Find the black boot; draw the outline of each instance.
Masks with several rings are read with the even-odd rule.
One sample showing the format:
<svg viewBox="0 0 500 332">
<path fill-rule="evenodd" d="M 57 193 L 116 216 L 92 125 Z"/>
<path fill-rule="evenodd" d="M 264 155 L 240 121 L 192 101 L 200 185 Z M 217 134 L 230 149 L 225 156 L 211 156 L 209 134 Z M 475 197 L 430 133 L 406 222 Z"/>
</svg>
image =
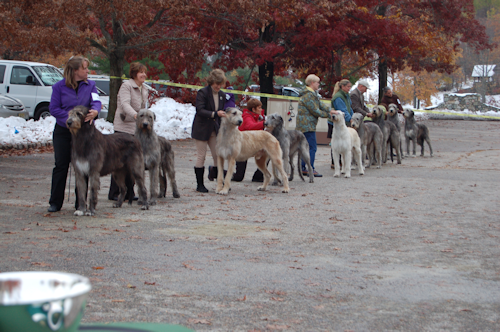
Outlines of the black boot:
<svg viewBox="0 0 500 332">
<path fill-rule="evenodd" d="M 208 180 L 210 181 L 214 181 L 214 179 L 217 179 L 218 170 L 217 166 L 209 166 L 208 169 Z"/>
<path fill-rule="evenodd" d="M 232 181 L 239 182 L 241 182 L 243 179 L 245 174 L 247 163 L 247 161 L 242 161 L 244 162 L 236 162 L 236 172 L 233 174 Z"/>
<path fill-rule="evenodd" d="M 264 176 L 262 172 L 261 173 L 260 169 L 257 169 L 254 174 L 252 180 L 252 182 L 263 182 L 264 180 Z"/>
<path fill-rule="evenodd" d="M 197 183 L 197 187 L 196 191 L 204 193 L 206 193 L 210 191 L 204 186 L 204 182 L 203 178 L 205 169 L 205 167 L 194 167 L 194 169 L 196 176 Z"/>
</svg>

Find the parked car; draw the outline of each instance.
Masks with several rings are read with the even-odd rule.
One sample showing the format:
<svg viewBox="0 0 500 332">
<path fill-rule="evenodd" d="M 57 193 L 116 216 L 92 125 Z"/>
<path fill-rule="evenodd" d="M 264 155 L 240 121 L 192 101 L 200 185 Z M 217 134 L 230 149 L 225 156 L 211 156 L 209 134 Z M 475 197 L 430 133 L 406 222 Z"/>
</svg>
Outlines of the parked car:
<svg viewBox="0 0 500 332">
<path fill-rule="evenodd" d="M 22 117 L 27 120 L 29 119 L 29 114 L 20 100 L 9 96 L 0 95 L 0 117 L 6 118 L 12 116 Z"/>
<path fill-rule="evenodd" d="M 50 115 L 49 106 L 52 90 L 52 85 L 63 79 L 63 76 L 57 68 L 49 64 L 35 62 L 6 60 L 0 60 L 0 94 L 16 98 L 22 101 L 31 118 L 37 120 Z"/>
</svg>

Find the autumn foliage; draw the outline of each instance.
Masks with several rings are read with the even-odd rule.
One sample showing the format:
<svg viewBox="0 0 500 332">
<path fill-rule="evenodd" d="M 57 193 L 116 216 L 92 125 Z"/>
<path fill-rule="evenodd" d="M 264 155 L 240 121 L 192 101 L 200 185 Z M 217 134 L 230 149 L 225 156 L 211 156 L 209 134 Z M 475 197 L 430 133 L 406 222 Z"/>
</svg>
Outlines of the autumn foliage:
<svg viewBox="0 0 500 332">
<path fill-rule="evenodd" d="M 299 78 L 313 72 L 323 78 L 323 91 L 328 95 L 337 80 L 347 77 L 354 81 L 358 78 L 377 74 L 385 87 L 387 74 L 408 67 L 414 72 L 427 71 L 451 72 L 457 68 L 453 59 L 460 43 L 467 43 L 476 51 L 491 48 L 484 27 L 475 20 L 472 0 L 435 0 L 425 1 L 403 0 L 388 0 L 383 3 L 373 0 L 342 1 L 312 0 L 195 0 L 191 1 L 171 0 L 123 0 L 119 1 L 97 0 L 80 1 L 26 0 L 5 0 L 0 3 L 0 31 L 4 37 L 0 49 L 6 56 L 23 58 L 37 56 L 50 57 L 79 53 L 104 55 L 110 62 L 110 76 L 121 77 L 125 62 L 148 58 L 158 60 L 164 65 L 164 70 L 173 81 L 192 84 L 203 84 L 203 79 L 198 74 L 206 64 L 230 71 L 236 68 L 260 68 L 253 78 L 260 83 L 262 92 L 273 93 L 273 79 L 275 75 L 286 75 L 291 68 Z M 113 79 L 111 84 L 110 115 L 108 119 L 112 120 L 116 106 L 116 96 L 122 80 Z M 235 81 L 237 87 L 244 88 L 249 77 L 238 77 Z M 149 73 L 154 80 L 162 72 L 152 68 Z M 191 93 L 182 93 L 185 98 L 192 98 Z"/>
</svg>

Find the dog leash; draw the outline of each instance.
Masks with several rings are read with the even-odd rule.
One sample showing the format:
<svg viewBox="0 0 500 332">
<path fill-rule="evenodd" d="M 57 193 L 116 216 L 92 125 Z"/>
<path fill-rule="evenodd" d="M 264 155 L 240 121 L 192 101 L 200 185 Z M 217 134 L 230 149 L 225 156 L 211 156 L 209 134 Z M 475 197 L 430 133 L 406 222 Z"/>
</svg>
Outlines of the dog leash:
<svg viewBox="0 0 500 332">
<path fill-rule="evenodd" d="M 69 175 L 68 192 L 68 204 L 70 200 L 71 189 L 70 191 L 71 183 L 72 164 L 70 162 L 69 169 Z"/>
</svg>

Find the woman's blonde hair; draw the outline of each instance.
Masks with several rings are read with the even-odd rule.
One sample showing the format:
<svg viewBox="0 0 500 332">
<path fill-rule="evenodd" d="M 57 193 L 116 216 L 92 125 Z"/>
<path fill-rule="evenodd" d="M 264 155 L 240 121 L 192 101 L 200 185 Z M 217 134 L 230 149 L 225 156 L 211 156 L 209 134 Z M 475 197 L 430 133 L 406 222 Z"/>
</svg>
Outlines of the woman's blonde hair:
<svg viewBox="0 0 500 332">
<path fill-rule="evenodd" d="M 337 82 L 335 85 L 333 93 L 334 96 L 341 88 L 342 87 L 352 83 L 347 79 L 342 79 L 342 80 Z"/>
<path fill-rule="evenodd" d="M 78 88 L 78 84 L 74 77 L 74 73 L 82 67 L 83 67 L 83 62 L 87 62 L 87 66 L 91 62 L 86 58 L 82 56 L 74 56 L 70 58 L 65 66 L 63 75 L 65 79 L 65 83 L 67 87 L 74 89 Z"/>
<path fill-rule="evenodd" d="M 321 79 L 317 76 L 313 74 L 311 74 L 306 77 L 305 82 L 306 86 L 308 86 L 312 83 L 319 82 L 320 80 Z"/>
<path fill-rule="evenodd" d="M 210 73 L 207 79 L 207 83 L 210 85 L 214 84 L 214 83 L 218 84 L 222 84 L 226 82 L 227 79 L 226 79 L 224 71 L 220 69 L 216 69 L 211 72 Z"/>
</svg>

